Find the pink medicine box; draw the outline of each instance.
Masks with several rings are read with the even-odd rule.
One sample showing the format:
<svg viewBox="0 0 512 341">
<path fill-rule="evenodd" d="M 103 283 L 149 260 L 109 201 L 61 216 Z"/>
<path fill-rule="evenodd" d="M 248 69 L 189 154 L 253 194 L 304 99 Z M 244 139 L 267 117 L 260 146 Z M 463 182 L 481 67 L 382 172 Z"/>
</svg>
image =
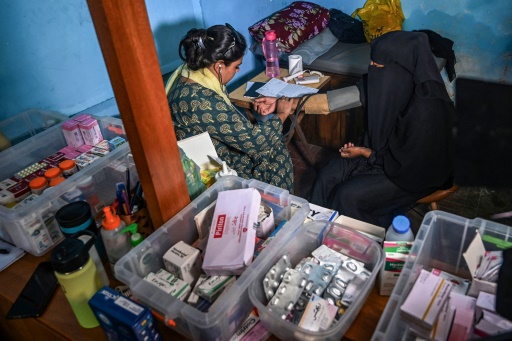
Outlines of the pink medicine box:
<svg viewBox="0 0 512 341">
<path fill-rule="evenodd" d="M 103 140 L 103 137 L 97 119 L 90 118 L 81 122 L 79 125 L 80 130 L 84 139 L 85 144 L 92 146 L 96 145 Z"/>
<path fill-rule="evenodd" d="M 72 120 L 68 120 L 68 121 L 63 122 L 61 128 L 63 132 L 65 138 L 68 145 L 77 148 L 84 144 L 84 140 L 80 131 L 79 125 L 77 121 Z"/>
<path fill-rule="evenodd" d="M 80 114 L 72 118 L 73 120 L 78 122 L 79 123 L 91 118 L 91 116 L 87 114 Z"/>
</svg>

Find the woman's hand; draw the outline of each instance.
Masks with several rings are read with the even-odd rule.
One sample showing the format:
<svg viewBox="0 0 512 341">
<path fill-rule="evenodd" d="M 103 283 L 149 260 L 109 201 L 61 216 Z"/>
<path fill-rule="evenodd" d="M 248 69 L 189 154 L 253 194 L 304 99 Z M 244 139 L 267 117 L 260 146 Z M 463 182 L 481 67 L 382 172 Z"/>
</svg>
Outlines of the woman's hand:
<svg viewBox="0 0 512 341">
<path fill-rule="evenodd" d="M 254 110 L 258 112 L 261 115 L 266 115 L 274 113 L 276 109 L 277 105 L 276 105 L 278 98 L 270 97 L 259 97 L 254 100 L 253 104 Z"/>
<path fill-rule="evenodd" d="M 350 142 L 351 143 L 344 144 L 344 146 L 339 149 L 339 151 L 342 157 L 347 158 L 353 158 L 357 157 L 362 156 L 366 158 L 369 158 L 372 152 L 372 150 L 368 148 L 364 147 L 359 147 Z"/>
</svg>

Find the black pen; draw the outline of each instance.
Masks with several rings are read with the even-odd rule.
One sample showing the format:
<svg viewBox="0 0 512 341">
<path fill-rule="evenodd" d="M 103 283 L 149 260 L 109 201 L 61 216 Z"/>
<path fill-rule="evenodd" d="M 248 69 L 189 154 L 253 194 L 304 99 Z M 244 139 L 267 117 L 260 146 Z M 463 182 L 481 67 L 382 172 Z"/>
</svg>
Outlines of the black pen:
<svg viewBox="0 0 512 341">
<path fill-rule="evenodd" d="M 131 192 L 130 176 L 130 172 L 128 167 L 126 170 L 126 188 L 128 195 L 129 196 Z M 127 204 L 129 204 L 128 202 Z"/>
</svg>

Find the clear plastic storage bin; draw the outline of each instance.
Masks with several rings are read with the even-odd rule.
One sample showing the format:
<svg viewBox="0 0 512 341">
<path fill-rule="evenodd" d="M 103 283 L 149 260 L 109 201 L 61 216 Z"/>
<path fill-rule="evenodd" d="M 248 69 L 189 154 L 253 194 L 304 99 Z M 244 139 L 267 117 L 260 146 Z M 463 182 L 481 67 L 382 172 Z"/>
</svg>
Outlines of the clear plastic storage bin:
<svg viewBox="0 0 512 341">
<path fill-rule="evenodd" d="M 56 112 L 37 109 L 30 109 L 8 118 L 0 122 L 0 131 L 10 142 L 12 146 L 31 137 L 43 131 L 68 119 L 68 115 L 61 114 Z"/>
<path fill-rule="evenodd" d="M 406 340 L 409 326 L 400 315 L 400 308 L 409 293 L 416 278 L 415 274 L 422 269 L 429 271 L 435 268 L 466 279 L 472 279 L 463 255 L 478 231 L 482 237 L 486 250 L 499 250 L 499 247 L 510 247 L 512 242 L 512 227 L 481 219 L 469 219 L 441 211 L 431 211 L 425 215 L 408 258 L 373 335 L 371 340 Z"/>
<path fill-rule="evenodd" d="M 252 302 L 257 309 L 261 321 L 266 329 L 282 340 L 340 340 L 344 334 L 352 324 L 369 295 L 374 285 L 378 273 L 382 266 L 384 255 L 382 247 L 370 238 L 340 224 L 326 221 L 313 221 L 305 224 L 295 231 L 291 237 L 281 243 L 266 259 L 255 276 L 249 288 L 249 296 Z M 290 322 L 282 319 L 266 307 L 268 302 L 264 292 L 263 281 L 266 274 L 282 255 L 288 254 L 293 267 L 303 258 L 311 255 L 312 251 L 322 245 L 324 233 L 331 228 L 345 229 L 348 236 L 355 236 L 349 241 L 350 247 L 344 253 L 365 263 L 365 268 L 371 272 L 371 276 L 365 281 L 360 293 L 337 322 L 327 330 L 317 332 L 305 330 Z M 361 257 L 354 257 L 357 253 Z"/>
<path fill-rule="evenodd" d="M 298 227 L 302 224 L 309 211 L 309 203 L 303 199 L 290 195 L 288 191 L 256 180 L 247 180 L 233 176 L 221 178 L 203 193 L 116 263 L 115 268 L 115 277 L 128 286 L 134 296 L 154 311 L 163 316 L 168 326 L 172 325 L 175 330 L 189 339 L 198 340 L 228 340 L 247 316 L 253 308 L 247 292 L 249 286 L 260 273 L 260 269 L 267 264 L 268 255 L 281 241 L 285 239 Z M 139 265 L 137 254 L 144 249 L 152 248 L 156 256 L 161 259 L 167 250 L 180 241 L 191 244 L 197 240 L 198 236 L 194 216 L 200 212 L 218 198 L 218 192 L 244 188 L 256 188 L 262 196 L 262 200 L 274 209 L 276 225 L 284 220 L 288 221 L 281 230 L 237 280 L 212 306 L 208 312 L 201 312 L 194 307 L 169 295 L 143 280 L 144 272 Z M 292 203 L 301 207 L 293 210 Z"/>
<path fill-rule="evenodd" d="M 64 205 L 74 200 L 73 195 L 80 192 L 83 196 L 92 206 L 93 214 L 100 210 L 102 206 L 111 204 L 115 198 L 116 191 L 115 184 L 119 181 L 124 181 L 124 175 L 118 167 L 120 163 L 126 163 L 130 150 L 127 142 L 68 178 L 58 186 L 47 189 L 44 193 L 29 203 L 21 207 L 8 208 L 0 205 L 0 238 L 15 245 L 36 256 L 42 256 L 64 238 L 54 217 L 55 212 Z M 18 171 L 53 154 L 67 146 L 60 124 L 58 124 L 0 153 L 0 181 L 10 178 Z M 106 141 L 120 135 L 125 138 L 123 125 L 120 119 L 105 117 L 92 117 L 97 119 L 103 136 Z M 136 174 L 132 161 L 132 166 L 135 180 Z M 41 238 L 50 236 L 50 240 Z"/>
</svg>

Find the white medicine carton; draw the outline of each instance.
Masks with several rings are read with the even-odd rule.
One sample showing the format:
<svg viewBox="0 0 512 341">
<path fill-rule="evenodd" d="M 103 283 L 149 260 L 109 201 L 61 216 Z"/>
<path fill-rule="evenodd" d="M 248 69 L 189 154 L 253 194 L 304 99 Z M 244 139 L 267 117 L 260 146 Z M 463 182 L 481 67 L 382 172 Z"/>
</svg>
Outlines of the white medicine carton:
<svg viewBox="0 0 512 341">
<path fill-rule="evenodd" d="M 256 231 L 255 226 L 257 226 L 261 196 L 258 190 L 254 188 L 247 188 L 220 192 L 218 196 L 203 263 L 203 270 L 208 275 L 240 275 L 252 261 L 255 245 Z"/>
<path fill-rule="evenodd" d="M 497 288 L 497 283 L 490 282 L 474 277 L 480 261 L 484 255 L 486 250 L 481 237 L 480 233 L 476 233 L 473 240 L 467 249 L 463 254 L 465 260 L 472 277 L 472 281 L 471 285 L 467 294 L 468 296 L 477 297 L 480 291 L 486 292 L 492 294 L 496 294 Z"/>
<path fill-rule="evenodd" d="M 182 241 L 180 241 L 174 245 L 164 254 L 163 259 L 165 267 L 170 273 L 187 282 L 188 283 L 194 283 L 199 277 L 201 273 L 201 269 L 200 254 L 199 250 L 189 245 Z"/>
</svg>

